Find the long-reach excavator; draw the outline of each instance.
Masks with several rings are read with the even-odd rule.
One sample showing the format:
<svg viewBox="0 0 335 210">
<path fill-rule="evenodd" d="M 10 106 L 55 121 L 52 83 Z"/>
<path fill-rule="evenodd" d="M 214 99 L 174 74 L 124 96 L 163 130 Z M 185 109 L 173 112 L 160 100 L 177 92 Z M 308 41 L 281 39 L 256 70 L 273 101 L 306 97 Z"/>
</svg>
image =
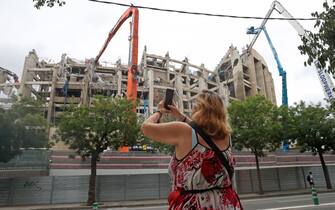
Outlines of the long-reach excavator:
<svg viewBox="0 0 335 210">
<path fill-rule="evenodd" d="M 263 30 L 273 54 L 274 57 L 277 63 L 277 67 L 279 72 L 279 74 L 282 78 L 282 105 L 288 106 L 288 100 L 287 89 L 286 72 L 283 68 L 283 67 L 279 59 L 278 53 L 277 52 L 274 46 L 266 29 L 264 25 L 263 28 L 256 28 L 252 27 L 248 28 L 247 33 L 248 34 L 256 34 L 260 33 L 261 30 Z"/>
<path fill-rule="evenodd" d="M 259 27 L 258 28 L 264 30 L 259 30 L 259 31 L 254 37 L 252 41 L 248 47 L 247 51 L 250 52 L 254 44 L 259 36 L 261 31 L 264 31 L 265 25 L 267 22 L 273 11 L 275 10 L 280 14 L 287 18 L 288 18 L 289 23 L 291 24 L 301 37 L 305 37 L 308 41 L 309 40 L 309 36 L 308 38 L 306 31 L 300 23 L 286 10 L 280 2 L 275 0 L 272 4 L 263 21 Z M 322 87 L 325 95 L 328 100 L 335 100 L 335 90 L 334 85 L 331 79 L 329 74 L 322 69 L 318 69 L 316 64 L 315 67 Z"/>
<path fill-rule="evenodd" d="M 130 17 L 132 17 L 130 32 L 130 43 L 128 69 L 127 92 L 127 99 L 133 102 L 134 106 L 134 110 L 136 110 L 135 105 L 136 107 L 137 94 L 138 84 L 136 79 L 138 72 L 137 65 L 138 67 L 138 38 L 139 16 L 139 12 L 137 8 L 132 6 L 126 10 L 120 18 L 114 27 L 110 31 L 106 40 L 102 48 L 98 54 L 95 59 L 95 64 L 97 64 L 101 56 L 106 49 L 109 43 L 114 36 L 125 21 Z"/>
<path fill-rule="evenodd" d="M 304 37 L 308 40 L 310 39 L 307 35 L 306 31 L 300 23 L 286 10 L 280 2 L 275 0 L 272 4 L 264 19 L 261 24 L 258 28 L 259 30 L 255 34 L 254 38 L 253 39 L 248 47 L 247 51 L 250 52 L 252 48 L 260 34 L 261 31 L 264 31 L 266 36 L 267 36 L 269 42 L 269 38 L 267 33 L 266 32 L 265 26 L 269 18 L 274 10 L 275 10 L 280 14 L 287 18 L 289 22 L 299 34 L 299 36 Z M 335 89 L 332 81 L 329 74 L 322 69 L 317 68 L 317 65 L 315 65 L 316 70 L 322 87 L 325 95 L 328 100 L 335 100 Z M 286 105 L 285 102 L 285 93 L 287 98 L 286 79 L 286 71 L 282 78 L 283 80 L 283 104 Z M 283 142 L 283 149 L 284 151 L 288 151 L 289 146 L 286 139 Z M 278 63 L 279 59 L 276 59 L 278 66 L 278 68 L 282 67 L 281 66 L 280 62 Z M 279 69 L 280 73 L 282 71 Z M 276 54 L 275 52 L 272 53 Z M 273 47 L 272 50 L 274 49 Z"/>
</svg>

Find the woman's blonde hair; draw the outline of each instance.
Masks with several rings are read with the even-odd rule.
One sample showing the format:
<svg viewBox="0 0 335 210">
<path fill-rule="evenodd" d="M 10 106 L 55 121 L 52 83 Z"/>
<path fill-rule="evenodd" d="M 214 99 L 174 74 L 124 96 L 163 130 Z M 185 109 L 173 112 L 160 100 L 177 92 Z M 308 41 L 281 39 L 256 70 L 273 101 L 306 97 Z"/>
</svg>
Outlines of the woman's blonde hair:
<svg viewBox="0 0 335 210">
<path fill-rule="evenodd" d="M 195 106 L 193 106 L 192 119 L 194 121 L 208 133 L 211 137 L 215 138 L 220 139 L 224 138 L 231 133 L 231 128 L 228 122 L 227 112 L 223 103 L 219 95 L 214 92 L 206 90 L 203 90 L 197 97 Z"/>
</svg>

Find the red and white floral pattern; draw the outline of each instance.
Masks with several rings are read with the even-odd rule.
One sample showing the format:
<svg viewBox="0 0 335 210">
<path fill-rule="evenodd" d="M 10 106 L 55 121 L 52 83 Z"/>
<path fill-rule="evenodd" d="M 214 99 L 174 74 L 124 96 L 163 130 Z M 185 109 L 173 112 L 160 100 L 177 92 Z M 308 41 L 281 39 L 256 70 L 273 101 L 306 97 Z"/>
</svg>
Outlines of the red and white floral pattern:
<svg viewBox="0 0 335 210">
<path fill-rule="evenodd" d="M 181 160 L 177 160 L 175 157 L 172 157 L 169 167 L 169 172 L 172 182 L 172 190 L 169 196 L 169 209 L 174 210 L 192 210 L 190 209 L 199 210 L 243 210 L 237 194 L 231 186 L 231 181 L 227 172 L 214 151 L 198 143 L 188 155 Z M 235 161 L 230 149 L 226 149 L 223 153 L 227 159 L 231 167 L 235 166 Z M 186 193 L 190 190 L 204 190 L 204 191 L 193 193 Z M 217 188 L 212 190 L 208 190 L 206 189 Z"/>
</svg>

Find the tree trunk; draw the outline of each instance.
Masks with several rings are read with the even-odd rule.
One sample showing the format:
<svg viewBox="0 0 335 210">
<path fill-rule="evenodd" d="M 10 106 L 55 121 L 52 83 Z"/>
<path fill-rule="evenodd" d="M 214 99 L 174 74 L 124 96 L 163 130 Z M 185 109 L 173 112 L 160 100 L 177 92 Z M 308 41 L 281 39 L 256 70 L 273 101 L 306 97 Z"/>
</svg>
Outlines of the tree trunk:
<svg viewBox="0 0 335 210">
<path fill-rule="evenodd" d="M 259 164 L 258 156 L 259 155 L 255 154 L 256 164 L 258 183 L 259 189 L 259 194 L 264 194 L 262 184 L 260 169 Z"/>
<path fill-rule="evenodd" d="M 328 169 L 326 165 L 324 160 L 322 151 L 318 149 L 318 152 L 322 167 L 326 183 L 327 189 L 332 189 L 332 187 L 329 175 Z"/>
<path fill-rule="evenodd" d="M 97 156 L 96 154 L 92 154 L 91 159 L 91 171 L 89 183 L 89 187 L 88 196 L 87 205 L 90 206 L 95 202 L 96 186 L 96 178 L 97 160 Z"/>
</svg>

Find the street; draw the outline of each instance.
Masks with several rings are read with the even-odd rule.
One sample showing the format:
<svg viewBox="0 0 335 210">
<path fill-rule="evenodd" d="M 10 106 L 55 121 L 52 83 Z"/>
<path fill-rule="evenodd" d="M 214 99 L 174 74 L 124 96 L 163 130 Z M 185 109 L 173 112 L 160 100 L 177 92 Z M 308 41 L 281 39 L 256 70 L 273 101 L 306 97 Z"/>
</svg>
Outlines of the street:
<svg viewBox="0 0 335 210">
<path fill-rule="evenodd" d="M 335 210 L 335 192 L 331 193 L 324 193 L 318 195 L 320 203 L 320 206 L 314 206 L 313 204 L 311 195 L 299 195 L 289 196 L 275 197 L 256 199 L 249 199 L 241 201 L 245 210 L 291 210 L 295 209 L 302 210 L 312 210 L 316 209 L 321 210 Z M 132 207 L 126 208 L 128 207 L 116 208 L 110 208 L 110 210 L 166 210 L 168 206 L 164 205 L 165 206 L 156 206 L 136 207 Z"/>
</svg>

